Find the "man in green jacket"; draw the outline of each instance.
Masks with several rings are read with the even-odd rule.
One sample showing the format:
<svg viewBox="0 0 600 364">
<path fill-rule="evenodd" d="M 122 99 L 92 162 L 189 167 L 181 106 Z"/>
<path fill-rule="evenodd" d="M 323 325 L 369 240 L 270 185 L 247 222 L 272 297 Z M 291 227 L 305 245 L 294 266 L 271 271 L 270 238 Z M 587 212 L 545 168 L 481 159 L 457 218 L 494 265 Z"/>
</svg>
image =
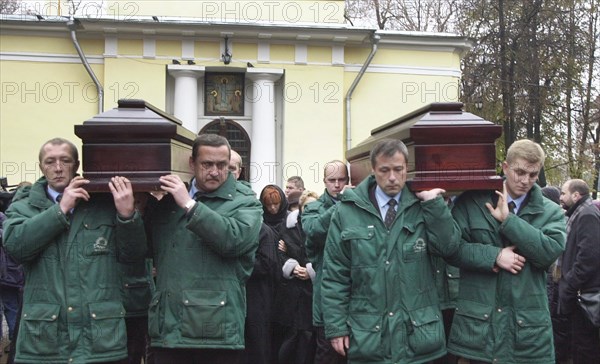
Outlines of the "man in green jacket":
<svg viewBox="0 0 600 364">
<path fill-rule="evenodd" d="M 321 285 L 324 249 L 330 222 L 335 206 L 344 190 L 353 187 L 348 184 L 349 180 L 347 168 L 344 162 L 335 160 L 325 164 L 323 181 L 326 187 L 324 192 L 317 201 L 308 204 L 302 213 L 301 220 L 303 229 L 306 234 L 306 244 L 307 256 L 316 272 L 316 276 L 313 285 L 313 303 L 312 307 L 313 321 L 317 334 L 317 347 L 315 357 L 315 364 L 328 364 L 345 363 L 346 359 L 335 351 L 325 336 L 324 324 L 322 315 L 321 294 Z"/>
<path fill-rule="evenodd" d="M 147 212 L 151 242 L 157 273 L 156 291 L 150 304 L 149 315 L 149 332 L 155 364 L 190 363 L 238 363 L 243 353 L 244 345 L 244 325 L 246 313 L 245 284 L 251 272 L 258 243 L 262 219 L 262 206 L 248 186 L 240 182 L 229 172 L 230 146 L 225 138 L 212 134 L 203 134 L 198 137 L 194 143 L 189 164 L 194 175 L 189 190 L 177 175 L 168 175 L 160 178 L 161 188 L 169 193 Z"/>
<path fill-rule="evenodd" d="M 322 288 L 322 297 L 325 334 L 338 354 L 347 355 L 349 363 L 422 363 L 443 356 L 446 352 L 443 324 L 429 252 L 444 255 L 450 254 L 458 241 L 458 233 L 449 210 L 440 194 L 445 191 L 438 189 L 420 192 L 416 196 L 406 185 L 408 153 L 406 146 L 399 140 L 386 139 L 374 146 L 370 156 L 373 174 L 364 180 L 353 190 L 345 191 L 332 216 L 325 248 Z"/>
<path fill-rule="evenodd" d="M 558 205 L 543 197 L 541 189 L 536 183 L 545 158 L 541 145 L 528 140 L 520 140 L 511 145 L 501 166 L 506 177 L 503 191 L 470 191 L 463 194 L 456 200 L 453 215 L 461 230 L 460 251 L 449 261 L 460 268 L 460 291 L 449 341 L 448 350 L 457 355 L 470 359 L 472 363 L 496 363 L 519 364 L 524 363 L 551 364 L 555 363 L 552 330 L 546 287 L 546 271 L 564 249 L 566 237 L 564 215 Z"/>
<path fill-rule="evenodd" d="M 83 188 L 89 181 L 75 175 L 79 165 L 77 149 L 70 141 L 56 137 L 43 145 L 38 156 L 43 176 L 33 186 L 20 188 L 7 212 L 8 219 L 5 223 L 4 243 L 9 254 L 23 264 L 26 275 L 22 310 L 15 360 L 22 363 L 115 363 L 127 357 L 125 315 L 120 290 L 119 263 L 134 263 L 144 259 L 146 244 L 144 228 L 140 215 L 135 211 L 132 185 L 125 177 L 113 177 L 109 185 L 112 194 L 90 194 Z"/>
</svg>

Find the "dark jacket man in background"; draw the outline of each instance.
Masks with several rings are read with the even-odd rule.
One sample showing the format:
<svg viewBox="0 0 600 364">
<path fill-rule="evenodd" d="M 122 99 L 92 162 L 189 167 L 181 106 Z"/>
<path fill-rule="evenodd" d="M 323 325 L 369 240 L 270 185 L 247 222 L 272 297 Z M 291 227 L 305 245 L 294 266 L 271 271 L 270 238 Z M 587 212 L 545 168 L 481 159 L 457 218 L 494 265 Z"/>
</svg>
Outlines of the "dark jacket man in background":
<svg viewBox="0 0 600 364">
<path fill-rule="evenodd" d="M 578 179 L 573 179 L 563 183 L 560 199 L 563 206 L 567 211 L 567 239 L 566 248 L 560 262 L 561 277 L 559 281 L 559 313 L 570 316 L 571 332 L 571 350 L 574 364 L 597 363 L 600 359 L 600 345 L 599 330 L 586 319 L 577 304 L 577 292 L 600 292 L 600 211 L 593 206 L 588 185 L 585 181 Z"/>
</svg>

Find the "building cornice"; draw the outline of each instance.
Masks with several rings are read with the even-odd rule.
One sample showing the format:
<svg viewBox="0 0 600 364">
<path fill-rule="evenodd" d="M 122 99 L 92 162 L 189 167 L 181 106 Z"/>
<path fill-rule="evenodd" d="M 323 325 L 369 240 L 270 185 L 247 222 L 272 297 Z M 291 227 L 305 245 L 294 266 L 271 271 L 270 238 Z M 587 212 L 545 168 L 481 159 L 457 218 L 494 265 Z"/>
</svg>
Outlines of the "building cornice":
<svg viewBox="0 0 600 364">
<path fill-rule="evenodd" d="M 145 38 L 151 34 L 156 39 L 192 39 L 199 40 L 223 38 L 222 34 L 227 33 L 230 38 L 237 42 L 243 42 L 263 40 L 273 43 L 294 43 L 370 46 L 372 36 L 376 33 L 381 37 L 380 46 L 386 48 L 415 48 L 442 51 L 454 50 L 461 54 L 473 47 L 473 41 L 465 37 L 453 34 L 441 33 L 385 31 L 368 28 L 353 27 L 342 24 L 328 25 L 320 24 L 282 23 L 264 22 L 246 23 L 222 21 L 218 22 L 191 18 L 171 18 L 161 17 L 158 22 L 149 17 L 139 17 L 126 19 L 104 18 L 78 18 L 79 27 L 78 36 L 84 39 L 104 39 L 108 34 L 120 38 Z M 0 33 L 6 35 L 32 35 L 59 36 L 63 33 L 67 36 L 66 17 L 55 17 L 39 19 L 35 16 L 25 15 L 2 15 L 0 25 Z"/>
</svg>

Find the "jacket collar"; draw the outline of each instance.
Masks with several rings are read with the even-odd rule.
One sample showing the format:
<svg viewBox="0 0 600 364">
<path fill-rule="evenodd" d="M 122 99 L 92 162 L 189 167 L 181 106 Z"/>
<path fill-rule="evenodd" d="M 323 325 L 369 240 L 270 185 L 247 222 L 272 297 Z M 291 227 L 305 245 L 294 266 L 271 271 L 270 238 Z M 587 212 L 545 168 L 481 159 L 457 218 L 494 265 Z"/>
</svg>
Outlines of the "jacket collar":
<svg viewBox="0 0 600 364">
<path fill-rule="evenodd" d="M 371 201 L 369 194 L 370 189 L 375 187 L 376 181 L 374 176 L 372 175 L 365 179 L 354 189 L 347 189 L 342 196 L 342 202 L 351 202 L 362 208 L 370 211 L 379 216 L 379 212 Z M 401 192 L 400 204 L 398 205 L 397 212 L 399 213 L 420 201 L 410 190 L 406 183 Z"/>
<path fill-rule="evenodd" d="M 236 184 L 237 182 L 234 176 L 230 173 L 228 177 L 224 183 L 220 187 L 213 191 L 203 194 L 201 198 L 204 199 L 210 199 L 217 198 L 227 200 L 234 200 L 236 193 Z"/>
<path fill-rule="evenodd" d="M 30 204 L 36 207 L 45 209 L 50 207 L 55 203 L 47 195 L 46 191 L 47 185 L 47 181 L 44 177 L 39 178 L 29 190 L 23 190 L 21 195 L 18 191 L 15 197 L 19 199 L 22 198 L 27 197 L 27 193 L 28 195 Z"/>
</svg>

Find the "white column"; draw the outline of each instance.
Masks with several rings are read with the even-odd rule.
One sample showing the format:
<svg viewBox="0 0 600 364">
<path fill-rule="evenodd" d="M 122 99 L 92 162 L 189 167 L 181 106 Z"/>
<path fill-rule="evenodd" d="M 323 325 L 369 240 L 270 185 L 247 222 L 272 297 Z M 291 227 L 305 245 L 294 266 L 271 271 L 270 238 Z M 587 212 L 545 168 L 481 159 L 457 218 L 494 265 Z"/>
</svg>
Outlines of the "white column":
<svg viewBox="0 0 600 364">
<path fill-rule="evenodd" d="M 250 168 L 250 180 L 253 190 L 259 195 L 263 188 L 267 185 L 276 183 L 276 173 L 277 168 L 276 147 L 275 104 L 274 84 L 283 74 L 283 70 L 270 70 L 273 72 L 257 69 L 248 69 L 247 78 L 253 81 L 251 101 L 252 105 L 251 155 Z"/>
<path fill-rule="evenodd" d="M 197 119 L 198 121 L 198 105 L 197 101 L 198 97 L 198 78 L 204 76 L 204 67 L 191 65 L 168 65 L 168 73 L 175 78 L 174 103 L 174 116 L 182 121 L 183 127 L 197 134 L 198 130 Z"/>
</svg>

